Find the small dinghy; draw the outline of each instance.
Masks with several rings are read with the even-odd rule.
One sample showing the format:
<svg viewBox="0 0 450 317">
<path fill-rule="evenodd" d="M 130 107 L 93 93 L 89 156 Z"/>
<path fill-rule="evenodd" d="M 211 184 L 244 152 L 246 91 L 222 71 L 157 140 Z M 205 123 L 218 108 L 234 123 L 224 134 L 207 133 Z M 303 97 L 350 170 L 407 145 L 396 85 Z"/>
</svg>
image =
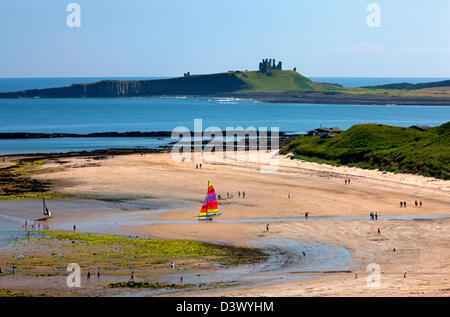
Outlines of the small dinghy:
<svg viewBox="0 0 450 317">
<path fill-rule="evenodd" d="M 198 220 L 212 220 L 213 218 L 218 216 L 222 214 L 223 213 L 220 213 L 218 209 L 218 205 L 216 193 L 210 181 L 208 181 L 208 184 L 207 195 L 203 204 L 200 212 L 198 216 Z"/>
<path fill-rule="evenodd" d="M 34 221 L 46 221 L 48 219 L 52 218 L 51 212 L 48 209 L 46 205 L 45 199 L 43 197 L 43 213 L 44 217 L 42 218 L 37 219 Z"/>
</svg>

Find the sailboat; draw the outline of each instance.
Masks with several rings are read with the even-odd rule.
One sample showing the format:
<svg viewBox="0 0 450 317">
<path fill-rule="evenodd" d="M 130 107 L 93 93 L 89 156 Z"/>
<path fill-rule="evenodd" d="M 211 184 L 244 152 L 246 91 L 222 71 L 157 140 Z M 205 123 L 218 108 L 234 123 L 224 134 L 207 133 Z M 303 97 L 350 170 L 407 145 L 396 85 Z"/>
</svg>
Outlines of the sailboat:
<svg viewBox="0 0 450 317">
<path fill-rule="evenodd" d="M 218 207 L 217 198 L 214 188 L 209 180 L 208 183 L 207 195 L 203 204 L 200 212 L 198 216 L 199 221 L 200 220 L 212 220 L 213 218 L 222 214 L 218 211 Z"/>
<path fill-rule="evenodd" d="M 51 212 L 48 209 L 46 205 L 45 198 L 41 199 L 43 200 L 43 213 L 44 217 L 42 218 L 37 219 L 34 221 L 46 221 L 48 219 L 52 218 Z"/>
</svg>

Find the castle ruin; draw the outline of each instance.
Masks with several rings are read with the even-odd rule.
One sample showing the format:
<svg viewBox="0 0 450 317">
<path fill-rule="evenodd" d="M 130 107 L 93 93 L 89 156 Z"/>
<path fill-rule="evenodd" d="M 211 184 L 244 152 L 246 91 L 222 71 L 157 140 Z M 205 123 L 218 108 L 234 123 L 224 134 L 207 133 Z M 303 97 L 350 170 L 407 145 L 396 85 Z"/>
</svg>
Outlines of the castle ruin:
<svg viewBox="0 0 450 317">
<path fill-rule="evenodd" d="M 275 59 L 263 59 L 262 62 L 259 63 L 259 71 L 263 73 L 263 74 L 270 75 L 272 74 L 272 70 L 282 70 L 282 63 L 280 60 L 277 65 Z"/>
</svg>

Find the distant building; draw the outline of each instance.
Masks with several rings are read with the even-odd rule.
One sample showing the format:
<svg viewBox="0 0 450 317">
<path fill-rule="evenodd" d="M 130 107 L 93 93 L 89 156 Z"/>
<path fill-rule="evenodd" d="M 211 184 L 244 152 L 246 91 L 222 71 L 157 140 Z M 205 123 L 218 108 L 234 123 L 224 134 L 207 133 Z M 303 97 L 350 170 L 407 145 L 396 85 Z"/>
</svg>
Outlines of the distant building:
<svg viewBox="0 0 450 317">
<path fill-rule="evenodd" d="M 421 131 L 425 131 L 431 128 L 430 126 L 426 125 L 415 125 L 408 127 L 414 129 Z"/>
<path fill-rule="evenodd" d="M 277 65 L 275 59 L 263 59 L 259 64 L 259 71 L 263 73 L 263 74 L 270 75 L 272 74 L 272 70 L 282 70 L 282 63 L 280 60 Z"/>
<path fill-rule="evenodd" d="M 310 136 L 319 136 L 322 138 L 331 138 L 340 133 L 344 131 L 337 127 L 328 128 L 324 127 L 319 127 L 321 128 L 318 128 L 308 131 L 307 135 Z"/>
</svg>

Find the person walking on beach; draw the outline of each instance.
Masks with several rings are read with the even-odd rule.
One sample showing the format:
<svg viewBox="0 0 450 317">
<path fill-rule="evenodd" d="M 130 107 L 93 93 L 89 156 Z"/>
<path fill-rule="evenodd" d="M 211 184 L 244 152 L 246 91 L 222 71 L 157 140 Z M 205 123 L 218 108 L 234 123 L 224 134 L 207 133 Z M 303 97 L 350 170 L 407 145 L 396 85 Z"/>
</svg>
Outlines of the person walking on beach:
<svg viewBox="0 0 450 317">
<path fill-rule="evenodd" d="M 347 185 L 347 179 L 345 179 L 345 185 Z"/>
<path fill-rule="evenodd" d="M 376 221 L 378 217 L 378 213 L 376 211 L 375 215 L 375 219 Z"/>
<path fill-rule="evenodd" d="M 199 166 L 201 170 L 202 167 L 202 163 L 201 162 Z"/>
<path fill-rule="evenodd" d="M 404 201 L 403 204 L 406 209 L 406 201 Z"/>
<path fill-rule="evenodd" d="M 348 184 L 350 185 L 350 177 L 348 180 Z"/>
<path fill-rule="evenodd" d="M 101 275 L 100 271 L 98 270 L 97 274 L 97 278 L 100 279 L 100 275 Z"/>
<path fill-rule="evenodd" d="M 420 207 L 422 207 L 422 201 L 420 201 L 419 204 Z"/>
<path fill-rule="evenodd" d="M 303 256 L 306 257 L 306 252 L 304 251 L 302 251 Z"/>
<path fill-rule="evenodd" d="M 13 274 L 15 274 L 16 266 L 14 263 L 12 267 Z"/>
<path fill-rule="evenodd" d="M 407 272 L 405 272 L 403 277 L 405 280 L 407 276 Z"/>
<path fill-rule="evenodd" d="M 76 225 L 74 223 L 73 227 L 73 231 L 76 232 Z"/>
<path fill-rule="evenodd" d="M 239 190 L 238 192 L 238 196 L 240 199 L 241 196 L 241 192 Z"/>
<path fill-rule="evenodd" d="M 308 219 L 309 214 L 307 213 L 309 212 L 305 212 L 305 219 Z"/>
<path fill-rule="evenodd" d="M 269 224 L 266 224 L 266 232 L 269 232 L 270 228 L 269 229 Z"/>
<path fill-rule="evenodd" d="M 378 234 L 382 233 L 381 232 L 380 228 L 378 226 Z"/>
<path fill-rule="evenodd" d="M 131 274 L 130 280 L 133 281 L 134 281 L 134 271 L 132 271 Z"/>
<path fill-rule="evenodd" d="M 196 169 L 198 169 L 198 164 L 196 164 Z"/>
<path fill-rule="evenodd" d="M 403 202 L 401 200 L 400 205 L 401 209 L 403 206 Z"/>
<path fill-rule="evenodd" d="M 246 196 L 245 191 L 243 191 L 242 196 L 243 194 L 243 198 L 245 198 L 245 194 Z"/>
<path fill-rule="evenodd" d="M 288 199 L 292 198 L 291 197 L 290 193 L 288 193 Z"/>
<path fill-rule="evenodd" d="M 373 212 L 370 212 L 370 220 L 374 220 L 374 216 Z"/>
<path fill-rule="evenodd" d="M 418 202 L 419 201 L 415 200 L 415 207 L 418 207 Z"/>
<path fill-rule="evenodd" d="M 89 268 L 87 274 L 87 279 L 90 280 L 91 272 Z"/>
</svg>

